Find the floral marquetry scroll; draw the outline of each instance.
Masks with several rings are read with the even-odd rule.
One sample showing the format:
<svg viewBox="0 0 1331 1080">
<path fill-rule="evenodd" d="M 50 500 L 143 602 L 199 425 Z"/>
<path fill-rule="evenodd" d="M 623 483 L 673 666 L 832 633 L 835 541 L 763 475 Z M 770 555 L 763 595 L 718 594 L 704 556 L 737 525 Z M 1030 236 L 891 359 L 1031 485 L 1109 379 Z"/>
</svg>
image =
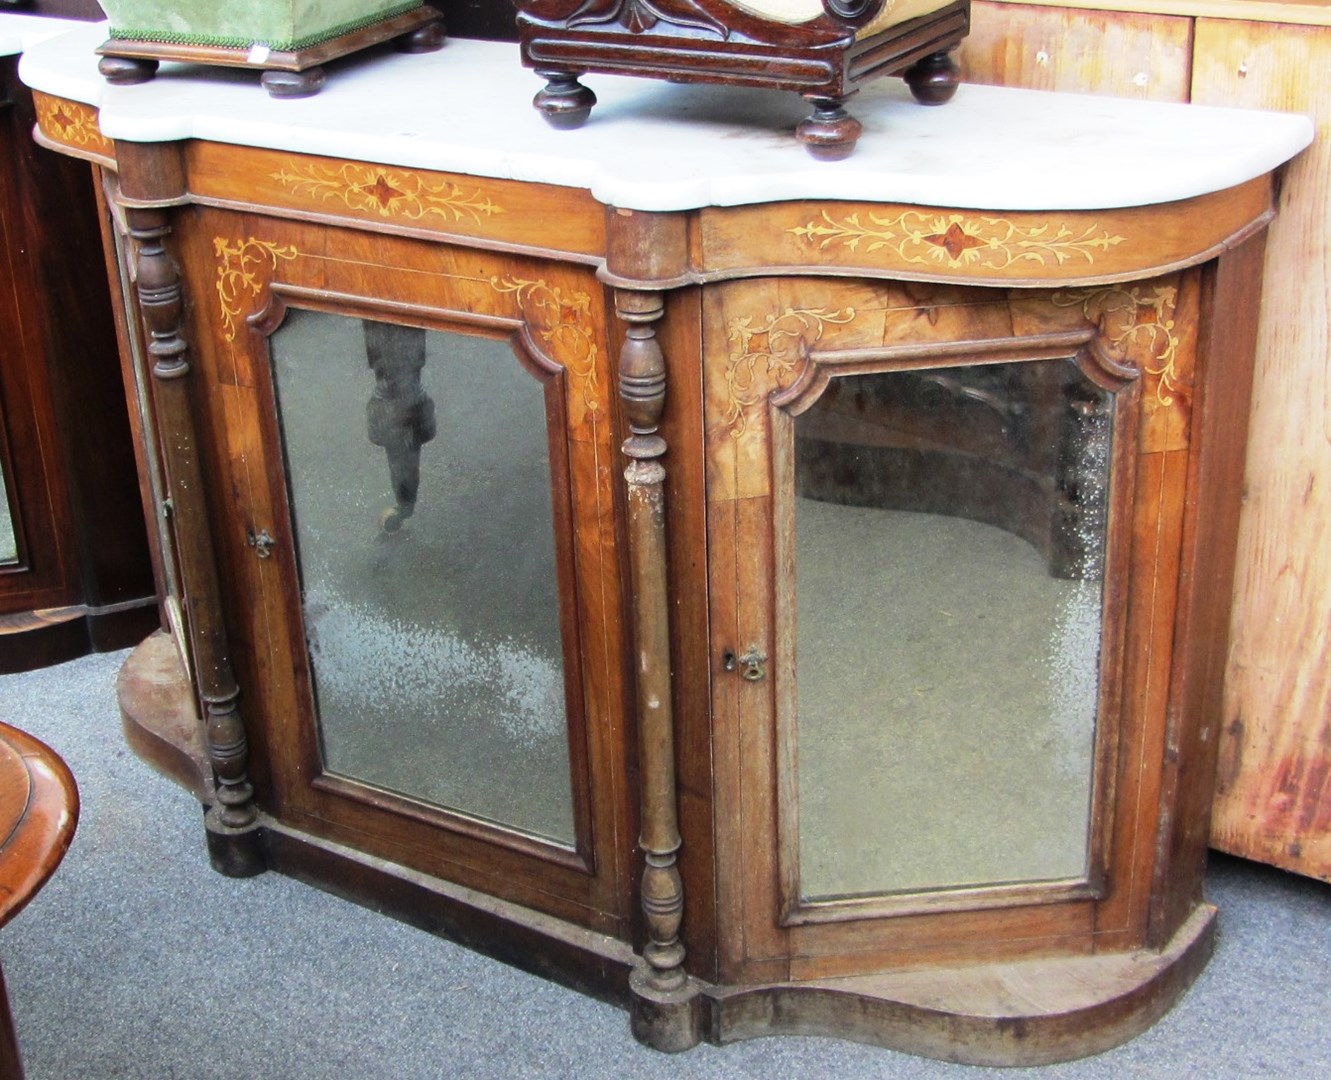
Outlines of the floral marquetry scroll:
<svg viewBox="0 0 1331 1080">
<path fill-rule="evenodd" d="M 730 350 L 725 372 L 727 391 L 726 418 L 733 438 L 741 438 L 747 430 L 747 412 L 776 389 L 783 388 L 793 382 L 808 356 L 808 351 L 822 336 L 827 325 L 851 323 L 857 315 L 853 307 L 838 310 L 787 309 L 758 321 L 751 316 L 734 316 L 727 327 Z"/>
<path fill-rule="evenodd" d="M 1268 192 L 1259 184 L 1251 184 L 1198 198 L 1199 214 L 1185 225 L 1164 205 L 1126 209 L 1009 211 L 990 213 L 949 208 L 847 201 L 815 206 L 791 202 L 774 206 L 713 209 L 702 212 L 701 243 L 710 270 L 776 264 L 818 271 L 833 267 L 904 279 L 1047 287 L 1101 284 L 1108 280 L 1142 281 L 1192 263 L 1199 250 L 1219 253 L 1248 236 L 1254 216 L 1269 214 Z"/>
<path fill-rule="evenodd" d="M 837 217 L 825 209 L 817 218 L 789 229 L 789 233 L 822 251 L 839 244 L 854 252 L 862 245 L 868 254 L 886 249 L 906 263 L 1002 270 L 1024 263 L 1043 268 L 1079 261 L 1087 266 L 1095 265 L 1097 254 L 1125 242 L 1123 235 L 1114 235 L 1096 223 L 1072 225 L 1056 220 L 1023 224 L 1008 218 L 908 211 L 886 218 L 869 212 L 862 223 L 859 212 Z"/>
<path fill-rule="evenodd" d="M 214 240 L 214 248 L 218 261 L 216 288 L 220 304 L 225 341 L 235 341 L 238 330 L 238 320 L 241 316 L 244 296 L 256 299 L 265 284 L 260 275 L 275 269 L 280 261 L 295 259 L 299 254 L 295 247 L 253 238 L 234 243 L 220 237 Z"/>
<path fill-rule="evenodd" d="M 490 285 L 496 292 L 514 297 L 542 341 L 547 342 L 582 389 L 582 403 L 589 414 L 599 409 L 598 350 L 592 330 L 590 294 L 581 291 L 568 293 L 544 280 L 528 280 L 506 276 L 490 278 Z"/>
<path fill-rule="evenodd" d="M 114 143 L 102 134 L 96 110 L 84 104 L 36 92 L 34 96 L 40 134 L 64 147 L 96 155 L 109 160 L 114 157 Z"/>
<path fill-rule="evenodd" d="M 504 213 L 504 209 L 478 188 L 469 189 L 445 179 L 430 179 L 417 172 L 349 162 L 338 164 L 294 158 L 289 164 L 274 172 L 271 178 L 293 193 L 307 197 L 316 202 L 335 202 L 354 212 L 368 212 L 382 217 L 415 221 L 435 215 L 455 222 L 465 220 L 480 222 L 482 218 Z"/>
</svg>

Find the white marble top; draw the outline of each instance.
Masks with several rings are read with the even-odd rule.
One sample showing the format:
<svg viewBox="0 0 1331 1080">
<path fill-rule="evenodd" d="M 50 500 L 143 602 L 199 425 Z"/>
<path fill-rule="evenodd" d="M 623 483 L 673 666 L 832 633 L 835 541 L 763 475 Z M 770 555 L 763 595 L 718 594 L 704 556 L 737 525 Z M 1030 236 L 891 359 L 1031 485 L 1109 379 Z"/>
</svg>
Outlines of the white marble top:
<svg viewBox="0 0 1331 1080">
<path fill-rule="evenodd" d="M 66 32 L 78 26 L 78 21 L 4 12 L 0 14 L 0 56 L 11 56 L 21 54 L 42 40 Z"/>
<path fill-rule="evenodd" d="M 456 39 L 434 54 L 406 55 L 383 49 L 329 65 L 327 86 L 311 99 L 273 100 L 260 88 L 256 72 L 164 64 L 155 81 L 135 86 L 108 86 L 97 73 L 93 49 L 105 39 L 105 25 L 86 24 L 33 46 L 21 60 L 20 76 L 35 89 L 100 107 L 102 131 L 113 139 L 150 142 L 192 138 L 398 165 L 585 188 L 606 204 L 655 212 L 805 198 L 846 198 L 988 210 L 1096 209 L 1168 202 L 1231 187 L 1276 168 L 1311 142 L 1313 125 L 1303 116 L 964 85 L 950 104 L 932 109 L 915 104 L 898 79 L 879 79 L 850 100 L 850 108 L 866 128 L 854 154 L 844 162 L 814 162 L 790 133 L 809 108 L 796 94 L 613 77 L 586 77 L 601 101 L 583 129 L 553 131 L 529 104 L 542 80 L 520 66 L 516 45 Z"/>
</svg>

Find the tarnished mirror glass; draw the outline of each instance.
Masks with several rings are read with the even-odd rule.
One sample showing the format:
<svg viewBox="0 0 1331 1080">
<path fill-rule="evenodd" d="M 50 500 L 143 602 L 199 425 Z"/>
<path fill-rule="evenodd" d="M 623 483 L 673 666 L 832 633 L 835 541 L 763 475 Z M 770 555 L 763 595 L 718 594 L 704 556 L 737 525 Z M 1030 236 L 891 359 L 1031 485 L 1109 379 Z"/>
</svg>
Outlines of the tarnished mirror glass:
<svg viewBox="0 0 1331 1080">
<path fill-rule="evenodd" d="M 562 843 L 574 843 L 564 677 L 544 383 L 523 366 L 507 342 L 294 310 L 271 341 L 301 575 L 304 616 L 327 771 Z"/>
<path fill-rule="evenodd" d="M 9 502 L 6 478 L 2 467 L 0 469 L 0 565 L 17 563 L 18 557 L 18 547 Z"/>
<path fill-rule="evenodd" d="M 1099 675 L 1111 424 L 1110 396 L 1095 386 L 1070 359 L 837 377 L 816 403 L 795 419 L 796 651 L 800 893 L 807 900 L 1076 878 L 1086 874 Z"/>
</svg>

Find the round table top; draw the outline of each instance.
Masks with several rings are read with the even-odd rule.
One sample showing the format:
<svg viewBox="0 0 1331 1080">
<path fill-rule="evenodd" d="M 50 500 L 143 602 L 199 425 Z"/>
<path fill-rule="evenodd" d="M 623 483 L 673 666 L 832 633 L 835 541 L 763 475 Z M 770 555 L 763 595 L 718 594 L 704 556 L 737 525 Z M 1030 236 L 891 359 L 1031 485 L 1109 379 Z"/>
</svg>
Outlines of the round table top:
<svg viewBox="0 0 1331 1080">
<path fill-rule="evenodd" d="M 64 761 L 44 743 L 17 729 L 0 722 L 0 927 L 21 910 L 55 870 L 72 841 L 78 817 L 79 799 L 74 779 Z"/>
</svg>

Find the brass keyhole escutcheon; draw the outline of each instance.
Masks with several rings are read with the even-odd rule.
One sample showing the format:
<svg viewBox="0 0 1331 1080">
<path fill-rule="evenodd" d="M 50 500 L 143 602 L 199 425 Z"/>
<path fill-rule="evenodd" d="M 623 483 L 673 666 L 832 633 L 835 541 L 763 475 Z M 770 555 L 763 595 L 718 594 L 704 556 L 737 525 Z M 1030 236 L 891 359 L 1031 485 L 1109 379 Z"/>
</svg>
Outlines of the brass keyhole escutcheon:
<svg viewBox="0 0 1331 1080">
<path fill-rule="evenodd" d="M 741 656 L 736 656 L 733 650 L 727 649 L 723 655 L 723 666 L 726 671 L 733 672 L 738 671 L 744 680 L 752 682 L 762 681 L 766 674 L 765 665 L 768 657 L 756 647 L 752 647 Z"/>
</svg>

